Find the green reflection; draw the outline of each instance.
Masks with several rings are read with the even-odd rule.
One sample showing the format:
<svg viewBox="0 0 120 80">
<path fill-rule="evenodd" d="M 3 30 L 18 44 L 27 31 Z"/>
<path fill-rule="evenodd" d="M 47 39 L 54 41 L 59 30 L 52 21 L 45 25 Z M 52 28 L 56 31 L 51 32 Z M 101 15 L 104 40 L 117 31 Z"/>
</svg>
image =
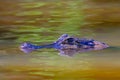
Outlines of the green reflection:
<svg viewBox="0 0 120 80">
<path fill-rule="evenodd" d="M 47 4 L 44 2 L 34 2 L 30 3 L 23 3 L 19 5 L 22 6 L 24 8 L 36 8 L 41 7 Z"/>
<path fill-rule="evenodd" d="M 116 15 L 116 13 L 119 13 L 119 9 L 118 4 L 116 7 L 115 3 L 112 7 L 110 2 L 116 2 L 112 0 L 107 1 L 101 0 L 86 0 L 88 5 L 89 1 L 91 3 L 95 3 L 91 6 L 88 6 L 92 4 L 85 6 L 83 3 L 84 0 L 45 0 L 42 2 L 39 0 L 16 0 L 12 1 L 6 0 L 1 0 L 0 3 L 0 11 L 1 9 L 0 18 L 0 43 L 1 41 L 0 50 L 0 69 L 0 79 L 3 80 L 86 80 L 107 79 L 118 78 L 120 74 L 119 63 L 119 58 L 120 48 L 117 48 L 119 41 L 119 28 L 118 28 L 114 26 L 119 26 L 119 15 Z M 93 29 L 94 33 L 98 35 L 95 38 L 101 41 L 103 41 L 111 45 L 112 46 L 117 46 L 111 48 L 107 50 L 97 51 L 93 52 L 89 52 L 77 54 L 73 57 L 63 57 L 58 55 L 59 52 L 54 49 L 44 49 L 32 52 L 31 54 L 24 54 L 19 48 L 20 43 L 26 41 L 30 41 L 38 45 L 51 43 L 52 42 L 56 40 L 60 35 L 66 33 L 80 37 L 93 36 L 92 28 Z M 88 21 L 85 22 L 90 25 L 85 29 L 85 27 L 81 27 L 84 22 L 84 17 L 88 17 Z M 14 42 L 20 42 L 17 44 L 14 45 Z M 84 15 L 83 12 L 84 10 L 87 14 Z M 94 27 L 91 28 L 90 26 L 96 26 L 93 28 Z M 97 6 L 95 2 L 97 2 L 98 5 Z M 110 28 L 110 25 L 114 27 Z M 98 2 L 103 2 L 101 3 L 98 4 Z M 107 4 L 110 3 L 109 5 Z M 89 16 L 84 16 L 87 15 Z"/>
<path fill-rule="evenodd" d="M 47 2 L 32 3 L 23 3 L 20 5 L 24 8 L 31 8 L 31 10 L 26 10 L 19 12 L 21 13 L 16 13 L 17 16 L 24 16 L 27 18 L 20 19 L 22 20 L 17 20 L 16 23 L 23 24 L 29 24 L 27 25 L 23 25 L 17 28 L 11 30 L 18 35 L 16 36 L 18 36 L 17 42 L 21 42 L 29 40 L 29 41 L 40 42 L 47 42 L 56 40 L 60 35 L 66 33 L 74 35 L 81 35 L 80 27 L 83 22 L 84 15 L 83 17 L 83 15 L 81 5 L 82 7 L 82 1 L 77 0 L 79 1 L 77 1 L 69 1 L 64 3 L 57 1 L 59 2 L 53 2 L 48 4 Z M 48 7 L 44 10 L 44 6 L 43 8 L 43 10 L 38 10 L 38 6 L 39 7 L 43 6 L 45 5 Z M 38 26 L 34 25 L 35 24 L 41 24 Z M 36 8 L 37 10 L 33 10 L 32 8 Z M 50 7 L 52 8 L 48 9 L 46 9 Z M 30 16 L 29 18 L 27 17 L 25 16 Z M 32 25 L 28 25 L 30 24 L 34 24 Z M 38 15 L 37 17 L 35 16 Z M 46 14 L 43 14 L 44 13 Z"/>
<path fill-rule="evenodd" d="M 17 13 L 16 16 L 28 16 L 39 15 L 39 16 L 43 14 L 41 11 L 37 10 L 36 11 L 32 10 L 34 11 L 25 11 Z"/>
<path fill-rule="evenodd" d="M 74 35 L 75 34 L 76 35 L 80 35 L 80 30 L 79 30 L 83 20 L 83 15 L 81 11 L 81 7 L 79 7 L 83 5 L 82 4 L 81 5 L 79 1 L 75 3 L 71 1 L 71 2 L 68 3 L 67 10 L 65 14 L 65 15 L 69 17 L 63 21 L 65 22 L 61 25 L 60 26 L 58 29 L 60 32 L 65 33 L 71 34 Z"/>
</svg>

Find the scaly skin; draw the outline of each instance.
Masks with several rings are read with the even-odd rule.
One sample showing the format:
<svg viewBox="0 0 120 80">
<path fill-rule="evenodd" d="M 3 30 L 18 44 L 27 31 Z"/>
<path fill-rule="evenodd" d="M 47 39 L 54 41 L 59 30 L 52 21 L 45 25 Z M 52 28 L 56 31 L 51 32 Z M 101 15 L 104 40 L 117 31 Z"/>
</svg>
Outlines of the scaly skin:
<svg viewBox="0 0 120 80">
<path fill-rule="evenodd" d="M 29 53 L 35 50 L 45 48 L 54 48 L 58 50 L 59 52 L 60 50 L 60 55 L 67 56 L 72 56 L 76 53 L 84 52 L 94 50 L 100 50 L 110 47 L 106 44 L 92 39 L 80 38 L 78 38 L 72 37 L 66 34 L 62 34 L 64 35 L 60 36 L 60 38 L 58 38 L 58 40 L 51 44 L 45 45 L 40 46 L 36 45 L 26 42 L 22 44 L 21 43 L 20 50 L 21 50 L 26 53 Z"/>
</svg>

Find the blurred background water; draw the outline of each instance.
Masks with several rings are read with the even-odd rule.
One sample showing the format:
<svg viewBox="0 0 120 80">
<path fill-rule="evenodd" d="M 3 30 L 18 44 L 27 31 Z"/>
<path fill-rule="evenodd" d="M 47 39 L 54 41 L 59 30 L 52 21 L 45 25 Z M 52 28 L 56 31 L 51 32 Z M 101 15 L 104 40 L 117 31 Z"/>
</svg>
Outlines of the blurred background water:
<svg viewBox="0 0 120 80">
<path fill-rule="evenodd" d="M 119 80 L 120 78 L 120 34 L 120 1 L 118 0 L 0 0 L 0 80 Z M 83 53 L 78 54 L 70 58 L 66 57 L 62 57 L 58 55 L 59 52 L 53 49 L 44 49 L 34 52 L 30 54 L 25 54 L 19 50 L 19 46 L 22 42 L 27 41 L 33 42 L 35 44 L 45 44 L 54 42 L 60 35 L 66 33 L 78 37 L 92 38 L 109 44 L 110 48 L 99 51 L 94 51 Z"/>
</svg>

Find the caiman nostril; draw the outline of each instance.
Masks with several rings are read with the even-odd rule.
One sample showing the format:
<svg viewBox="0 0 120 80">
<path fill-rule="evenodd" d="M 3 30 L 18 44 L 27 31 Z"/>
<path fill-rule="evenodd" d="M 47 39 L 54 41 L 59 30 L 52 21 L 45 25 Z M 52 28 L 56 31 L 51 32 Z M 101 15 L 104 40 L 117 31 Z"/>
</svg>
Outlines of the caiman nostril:
<svg viewBox="0 0 120 80">
<path fill-rule="evenodd" d="M 106 44 L 105 47 L 106 48 L 110 47 Z"/>
</svg>

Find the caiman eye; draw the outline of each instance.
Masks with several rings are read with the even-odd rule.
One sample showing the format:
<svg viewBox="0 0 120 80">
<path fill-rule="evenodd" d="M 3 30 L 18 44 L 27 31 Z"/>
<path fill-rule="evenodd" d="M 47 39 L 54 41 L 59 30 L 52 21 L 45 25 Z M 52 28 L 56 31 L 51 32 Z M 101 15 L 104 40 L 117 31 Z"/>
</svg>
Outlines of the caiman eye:
<svg viewBox="0 0 120 80">
<path fill-rule="evenodd" d="M 72 42 L 74 42 L 74 38 L 68 38 L 67 41 L 71 43 Z"/>
<path fill-rule="evenodd" d="M 74 38 L 69 38 L 65 41 L 67 41 L 67 44 L 72 45 L 74 45 Z"/>
</svg>

